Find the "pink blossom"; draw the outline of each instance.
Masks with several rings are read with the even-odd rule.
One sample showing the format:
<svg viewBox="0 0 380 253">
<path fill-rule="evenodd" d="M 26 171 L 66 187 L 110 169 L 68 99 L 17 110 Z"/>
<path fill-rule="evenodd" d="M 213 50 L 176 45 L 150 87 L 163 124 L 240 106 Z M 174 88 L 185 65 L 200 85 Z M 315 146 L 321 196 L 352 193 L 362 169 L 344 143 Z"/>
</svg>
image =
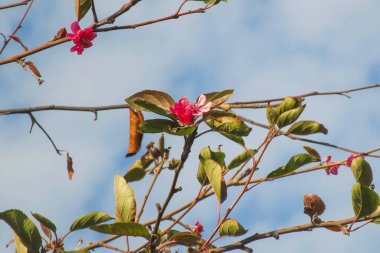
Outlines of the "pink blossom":
<svg viewBox="0 0 380 253">
<path fill-rule="evenodd" d="M 76 51 L 78 55 L 82 54 L 85 48 L 90 48 L 93 44 L 91 41 L 97 36 L 95 32 L 94 32 L 92 28 L 86 28 L 82 30 L 79 25 L 76 21 L 71 24 L 71 29 L 73 33 L 69 33 L 65 36 L 70 40 L 72 40 L 75 45 L 71 48 L 70 52 L 74 52 Z"/>
<path fill-rule="evenodd" d="M 353 155 L 353 154 L 349 156 L 346 160 L 346 166 L 351 167 L 352 161 L 356 158 L 364 156 L 361 154 L 357 155 Z"/>
<path fill-rule="evenodd" d="M 340 166 L 341 165 L 336 165 L 332 166 L 328 168 L 326 168 L 326 174 L 328 175 L 332 174 L 333 175 L 338 175 L 338 170 Z M 331 164 L 334 162 L 331 162 L 332 157 L 330 155 L 325 157 L 325 163 L 327 164 Z"/>
<path fill-rule="evenodd" d="M 193 121 L 194 117 L 193 112 L 194 114 L 194 110 L 193 105 L 187 98 L 183 96 L 178 102 L 174 104 L 174 107 L 170 107 L 170 112 L 177 116 L 178 120 L 183 124 L 187 125 L 191 123 Z"/>
<path fill-rule="evenodd" d="M 209 111 L 211 109 L 212 103 L 210 102 L 206 103 L 206 96 L 202 94 L 201 94 L 198 99 L 197 102 L 194 106 L 194 111 L 193 115 L 196 116 L 201 116 L 205 113 Z"/>
<path fill-rule="evenodd" d="M 198 237 L 201 237 L 201 233 L 204 231 L 203 227 L 199 221 L 198 220 L 195 224 L 195 227 L 193 228 L 193 232 L 196 233 Z"/>
<path fill-rule="evenodd" d="M 210 110 L 211 108 L 212 103 L 210 102 L 206 103 L 206 97 L 202 94 L 198 99 L 197 103 L 193 104 L 195 103 L 190 102 L 187 98 L 183 96 L 177 103 L 175 103 L 173 107 L 170 107 L 170 112 L 175 115 L 176 115 L 179 122 L 183 124 L 188 125 L 192 123 L 195 118 L 202 115 L 206 112 Z"/>
</svg>

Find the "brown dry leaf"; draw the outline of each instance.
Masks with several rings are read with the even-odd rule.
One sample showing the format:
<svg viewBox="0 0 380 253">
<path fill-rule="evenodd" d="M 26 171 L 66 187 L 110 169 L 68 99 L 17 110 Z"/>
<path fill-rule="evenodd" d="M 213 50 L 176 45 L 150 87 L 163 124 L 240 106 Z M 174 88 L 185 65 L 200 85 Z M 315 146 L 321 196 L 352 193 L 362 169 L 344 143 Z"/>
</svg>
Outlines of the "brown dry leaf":
<svg viewBox="0 0 380 253">
<path fill-rule="evenodd" d="M 134 109 L 130 108 L 130 118 L 129 116 L 130 122 L 129 143 L 129 148 L 126 157 L 132 156 L 134 155 L 140 150 L 143 136 L 143 134 L 139 132 L 139 124 L 144 122 L 144 118 L 140 110 L 135 111 Z"/>
<path fill-rule="evenodd" d="M 50 241 L 51 239 L 51 234 L 50 229 L 46 227 L 46 226 L 41 223 L 40 222 L 40 226 L 43 232 L 49 239 Z"/>
<path fill-rule="evenodd" d="M 305 213 L 309 215 L 310 216 L 317 215 L 317 216 L 321 215 L 324 211 L 326 207 L 323 201 L 318 195 L 314 194 L 305 194 L 304 197 L 304 203 Z"/>
<path fill-rule="evenodd" d="M 37 77 L 41 77 L 41 75 L 38 69 L 34 64 L 33 62 L 29 61 L 25 62 L 25 63 L 28 67 L 31 72 Z"/>
<path fill-rule="evenodd" d="M 347 226 L 343 225 L 336 225 L 334 226 L 326 226 L 325 228 L 331 231 L 338 232 L 342 232 L 346 235 L 350 234 L 349 233 Z"/>
<path fill-rule="evenodd" d="M 28 48 L 24 45 L 19 37 L 12 35 L 13 36 L 8 36 L 18 43 L 23 47 L 24 51 L 28 51 Z"/>
<path fill-rule="evenodd" d="M 67 32 L 66 28 L 62 27 L 64 28 L 59 29 L 56 35 L 51 39 L 50 38 L 50 42 L 58 40 L 66 37 L 67 33 Z"/>
<path fill-rule="evenodd" d="M 67 168 L 69 179 L 70 180 L 72 180 L 72 178 L 74 174 L 73 166 L 73 162 L 72 157 L 71 158 L 68 152 L 67 154 Z"/>
</svg>

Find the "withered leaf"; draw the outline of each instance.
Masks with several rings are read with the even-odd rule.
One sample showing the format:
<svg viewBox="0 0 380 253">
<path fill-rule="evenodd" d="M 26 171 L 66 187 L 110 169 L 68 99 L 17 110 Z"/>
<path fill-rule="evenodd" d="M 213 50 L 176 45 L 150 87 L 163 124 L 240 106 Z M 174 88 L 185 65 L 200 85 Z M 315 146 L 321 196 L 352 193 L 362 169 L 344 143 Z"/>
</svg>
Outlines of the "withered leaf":
<svg viewBox="0 0 380 253">
<path fill-rule="evenodd" d="M 139 130 L 139 124 L 144 122 L 144 118 L 140 110 L 136 110 L 136 112 L 134 109 L 130 108 L 130 117 L 129 115 L 130 122 L 129 143 L 129 148 L 126 157 L 132 156 L 134 155 L 140 150 L 142 141 L 143 135 Z"/>
<path fill-rule="evenodd" d="M 33 62 L 29 61 L 25 62 L 25 63 L 28 67 L 29 69 L 35 76 L 40 77 L 41 77 L 41 75 L 38 69 L 34 64 Z"/>
<path fill-rule="evenodd" d="M 350 234 L 349 233 L 348 229 L 346 225 L 334 225 L 332 226 L 326 226 L 325 228 L 331 231 L 336 232 L 341 232 L 346 235 Z"/>
<path fill-rule="evenodd" d="M 18 43 L 23 47 L 24 51 L 28 51 L 28 49 L 22 42 L 20 38 L 14 35 L 8 36 L 11 38 L 16 42 Z"/>
<path fill-rule="evenodd" d="M 62 27 L 64 28 L 59 29 L 56 35 L 51 39 L 50 38 L 50 42 L 65 38 L 67 34 L 67 32 L 66 28 Z"/>
<path fill-rule="evenodd" d="M 68 152 L 67 155 L 67 168 L 69 179 L 70 180 L 72 180 L 73 174 L 74 176 L 73 162 L 72 158 L 69 154 Z"/>
<path fill-rule="evenodd" d="M 324 202 L 323 201 L 318 195 L 314 194 L 305 194 L 304 197 L 304 213 L 310 216 L 316 215 L 318 216 L 322 214 L 325 210 L 326 207 Z"/>
</svg>

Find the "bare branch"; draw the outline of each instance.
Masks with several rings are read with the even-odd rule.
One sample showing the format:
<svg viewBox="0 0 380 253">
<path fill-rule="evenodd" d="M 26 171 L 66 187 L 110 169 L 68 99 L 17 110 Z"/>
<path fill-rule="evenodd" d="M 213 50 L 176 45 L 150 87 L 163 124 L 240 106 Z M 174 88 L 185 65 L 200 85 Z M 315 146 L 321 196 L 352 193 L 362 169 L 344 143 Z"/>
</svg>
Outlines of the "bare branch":
<svg viewBox="0 0 380 253">
<path fill-rule="evenodd" d="M 23 0 L 25 1 L 21 1 L 16 3 L 6 5 L 0 6 L 0 10 L 11 8 L 20 6 L 25 5 L 26 5 L 32 0 Z"/>
<path fill-rule="evenodd" d="M 10 36 L 9 35 L 7 39 L 4 43 L 0 50 L 0 56 L 8 44 L 11 39 L 17 32 L 22 26 L 22 24 L 27 15 L 33 4 L 33 0 L 30 0 L 30 2 L 30 3 L 24 14 L 21 19 L 17 25 L 15 29 Z M 29 1 L 26 1 L 26 5 Z"/>
<path fill-rule="evenodd" d="M 236 249 L 240 249 L 249 243 L 259 240 L 268 238 L 277 237 L 277 239 L 279 235 L 285 234 L 306 231 L 311 231 L 311 229 L 332 227 L 341 226 L 352 223 L 355 219 L 355 217 L 349 218 L 336 221 L 332 221 L 322 222 L 318 225 L 311 223 L 285 228 L 263 233 L 257 233 L 244 239 L 231 244 L 210 250 L 209 252 L 215 253 L 224 252 L 230 251 Z M 380 211 L 376 211 L 371 215 L 367 217 L 356 220 L 356 222 L 361 222 L 373 219 L 380 216 Z"/>
<path fill-rule="evenodd" d="M 95 6 L 94 0 L 91 0 L 91 8 L 93 16 L 93 21 L 94 23 L 98 23 L 98 19 Z"/>
<path fill-rule="evenodd" d="M 31 132 L 34 125 L 34 124 L 38 126 L 43 132 L 49 140 L 53 146 L 57 154 L 62 155 L 61 152 L 61 150 L 57 148 L 57 147 L 52 139 L 45 129 L 44 129 L 40 123 L 39 123 L 31 112 L 28 113 L 28 114 L 30 117 L 32 123 L 31 125 L 30 132 Z"/>
<path fill-rule="evenodd" d="M 370 89 L 375 88 L 379 88 L 380 84 L 374 84 L 372 85 L 364 86 L 356 88 L 344 90 L 339 91 L 325 92 L 316 91 L 299 95 L 293 96 L 292 97 L 300 99 L 313 96 L 335 95 L 342 95 L 348 97 L 346 94 L 362 90 Z M 238 102 L 227 104 L 226 105 L 231 105 L 230 109 L 231 108 L 252 108 L 251 106 L 255 104 L 268 104 L 268 103 L 281 101 L 285 99 L 285 97 L 280 97 L 282 98 L 275 98 L 271 99 L 259 100 L 244 102 Z"/>
<path fill-rule="evenodd" d="M 282 135 L 287 137 L 291 139 L 305 142 L 331 147 L 337 149 L 355 154 L 361 154 L 377 158 L 380 158 L 380 156 L 378 155 L 368 154 L 364 152 L 357 151 L 343 147 L 325 142 L 315 141 L 315 140 L 299 137 L 295 135 L 287 133 L 287 132 L 280 130 L 279 132 L 279 136 Z M 253 125 L 268 129 L 269 129 L 269 126 L 252 120 L 240 115 L 237 115 L 240 119 L 244 121 Z"/>
</svg>

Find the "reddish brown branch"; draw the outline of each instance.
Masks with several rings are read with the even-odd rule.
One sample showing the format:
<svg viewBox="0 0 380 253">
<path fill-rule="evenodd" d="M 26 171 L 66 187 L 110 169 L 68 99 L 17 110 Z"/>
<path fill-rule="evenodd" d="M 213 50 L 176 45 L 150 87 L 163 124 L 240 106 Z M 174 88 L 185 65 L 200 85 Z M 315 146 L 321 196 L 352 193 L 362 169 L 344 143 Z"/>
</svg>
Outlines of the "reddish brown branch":
<svg viewBox="0 0 380 253">
<path fill-rule="evenodd" d="M 17 25 L 15 29 L 10 36 L 9 35 L 7 39 L 4 43 L 1 49 L 0 50 L 0 56 L 8 44 L 11 39 L 17 32 L 22 26 L 22 24 L 33 4 L 33 0 L 29 0 L 29 1 L 25 1 L 27 2 L 23 4 L 27 4 L 30 1 L 30 3 L 24 14 L 21 19 Z"/>
<path fill-rule="evenodd" d="M 23 0 L 25 1 L 21 1 L 16 3 L 6 5 L 0 6 L 0 10 L 11 8 L 20 6 L 25 5 L 26 5 L 32 0 Z"/>
<path fill-rule="evenodd" d="M 116 18 L 128 11 L 141 0 L 131 0 L 122 7 L 121 9 L 110 16 L 98 22 L 93 24 L 92 26 L 96 32 L 104 32 L 123 29 L 132 29 L 156 23 L 172 19 L 176 19 L 182 16 L 198 13 L 202 13 L 214 6 L 212 5 L 208 5 L 205 7 L 194 10 L 190 10 L 182 13 L 178 13 L 187 1 L 184 1 L 180 6 L 178 10 L 173 14 L 162 18 L 146 21 L 139 23 L 130 25 L 122 26 L 116 26 L 104 28 L 97 28 L 107 24 L 112 24 Z M 67 38 L 63 38 L 59 40 L 51 41 L 47 42 L 35 48 L 29 50 L 10 57 L 2 60 L 0 60 L 0 65 L 7 64 L 18 60 L 25 57 L 36 53 L 65 42 L 69 41 Z M 96 13 L 94 7 L 93 10 L 94 21 L 96 17 Z"/>
</svg>

